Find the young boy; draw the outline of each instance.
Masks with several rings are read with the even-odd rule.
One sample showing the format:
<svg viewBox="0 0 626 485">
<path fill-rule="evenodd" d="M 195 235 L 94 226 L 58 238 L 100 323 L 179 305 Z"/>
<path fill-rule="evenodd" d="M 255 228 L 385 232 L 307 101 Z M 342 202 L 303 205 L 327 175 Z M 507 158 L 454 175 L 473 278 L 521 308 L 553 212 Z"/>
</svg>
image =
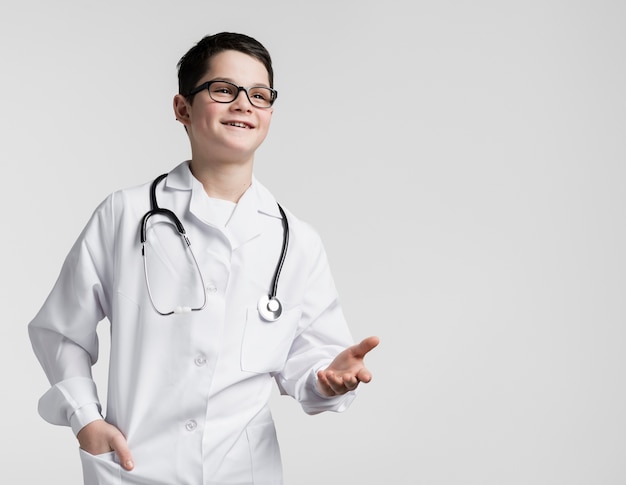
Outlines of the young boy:
<svg viewBox="0 0 626 485">
<path fill-rule="evenodd" d="M 273 87 L 271 56 L 257 40 L 241 34 L 221 33 L 204 38 L 179 60 L 179 93 L 174 98 L 174 113 L 189 135 L 192 157 L 152 183 L 115 192 L 99 205 L 68 255 L 52 293 L 28 327 L 33 348 L 52 386 L 38 403 L 41 417 L 54 424 L 70 426 L 78 438 L 85 484 L 282 484 L 282 468 L 274 425 L 268 405 L 273 379 L 282 393 L 297 399 L 307 413 L 346 410 L 359 383 L 372 379 L 362 360 L 379 342 L 374 336 L 354 345 L 344 319 L 322 244 L 313 229 L 279 206 L 271 194 L 253 176 L 254 154 L 267 135 L 277 94 Z M 106 317 L 111 323 L 111 344 L 106 419 L 90 371 L 98 356 L 97 324 Z"/>
</svg>

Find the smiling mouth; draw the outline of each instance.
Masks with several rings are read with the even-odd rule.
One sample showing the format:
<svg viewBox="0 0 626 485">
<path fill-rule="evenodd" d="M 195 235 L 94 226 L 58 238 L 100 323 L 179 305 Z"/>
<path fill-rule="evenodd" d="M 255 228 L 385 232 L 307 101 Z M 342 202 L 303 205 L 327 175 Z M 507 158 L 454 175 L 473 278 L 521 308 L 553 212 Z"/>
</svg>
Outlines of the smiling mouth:
<svg viewBox="0 0 626 485">
<path fill-rule="evenodd" d="M 250 128 L 250 126 L 244 123 L 238 122 L 230 122 L 225 124 L 228 124 L 226 125 L 242 128 Z"/>
</svg>

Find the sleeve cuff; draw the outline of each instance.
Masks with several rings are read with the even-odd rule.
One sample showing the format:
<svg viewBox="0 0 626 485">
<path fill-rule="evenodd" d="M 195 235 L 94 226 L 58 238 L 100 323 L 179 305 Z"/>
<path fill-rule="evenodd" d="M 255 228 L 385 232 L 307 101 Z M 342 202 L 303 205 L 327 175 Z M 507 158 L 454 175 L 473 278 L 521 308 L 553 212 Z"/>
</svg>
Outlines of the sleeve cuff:
<svg viewBox="0 0 626 485">
<path fill-rule="evenodd" d="M 102 419 L 101 412 L 101 406 L 97 394 L 96 385 L 92 379 L 84 377 L 76 377 L 59 382 L 49 389 L 40 399 L 38 410 L 41 417 L 48 422 L 55 425 L 70 426 L 76 435 L 86 424 L 97 419 Z"/>
<path fill-rule="evenodd" d="M 76 410 L 70 418 L 70 425 L 75 435 L 85 426 L 90 423 L 94 421 L 103 419 L 100 410 L 100 405 L 93 403 L 86 405 L 81 408 Z"/>
</svg>

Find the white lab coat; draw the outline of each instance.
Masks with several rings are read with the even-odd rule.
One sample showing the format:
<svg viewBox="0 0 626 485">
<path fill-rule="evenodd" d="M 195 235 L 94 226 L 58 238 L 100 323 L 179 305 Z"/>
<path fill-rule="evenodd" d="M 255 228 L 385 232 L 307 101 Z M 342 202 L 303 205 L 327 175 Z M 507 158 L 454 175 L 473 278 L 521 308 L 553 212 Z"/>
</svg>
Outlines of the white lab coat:
<svg viewBox="0 0 626 485">
<path fill-rule="evenodd" d="M 316 391 L 316 371 L 328 365 L 335 355 L 353 342 L 342 313 L 322 243 L 313 229 L 287 212 L 290 229 L 289 248 L 277 290 L 284 308 L 283 317 L 272 324 L 261 320 L 256 306 L 260 295 L 268 294 L 282 244 L 282 225 L 275 198 L 256 179 L 241 198 L 226 228 L 212 226 L 207 196 L 185 162 L 176 167 L 157 188 L 158 204 L 174 211 L 183 223 L 205 280 L 208 297 L 206 308 L 198 312 L 161 316 L 154 311 L 147 294 L 139 237 L 140 218 L 149 210 L 149 184 L 112 193 L 99 205 L 68 255 L 51 294 L 28 327 L 32 345 L 52 386 L 41 398 L 38 411 L 49 423 L 72 426 L 74 433 L 103 414 L 90 368 L 98 357 L 97 324 L 106 317 L 111 323 L 111 350 L 106 412 L 106 420 L 119 428 L 127 438 L 136 466 L 130 473 L 120 467 L 113 452 L 95 457 L 80 450 L 86 484 L 111 484 L 189 485 L 210 484 L 281 484 L 282 478 L 280 451 L 268 403 L 273 379 L 282 393 L 296 398 L 309 415 L 324 411 L 344 411 L 356 393 L 326 399 Z"/>
</svg>

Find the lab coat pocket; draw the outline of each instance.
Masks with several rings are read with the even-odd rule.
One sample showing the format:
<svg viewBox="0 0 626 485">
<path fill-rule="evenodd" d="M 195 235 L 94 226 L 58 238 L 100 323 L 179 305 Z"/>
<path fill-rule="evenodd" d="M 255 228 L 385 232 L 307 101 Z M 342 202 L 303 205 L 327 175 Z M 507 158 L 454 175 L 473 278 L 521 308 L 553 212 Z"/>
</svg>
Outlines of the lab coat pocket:
<svg viewBox="0 0 626 485">
<path fill-rule="evenodd" d="M 255 485 L 282 485 L 282 465 L 280 453 L 275 427 L 272 422 L 262 424 L 248 427 L 247 434 L 252 460 L 252 470 Z"/>
<path fill-rule="evenodd" d="M 246 325 L 243 337 L 241 356 L 241 364 L 242 370 L 257 373 L 276 372 L 282 369 L 286 361 L 297 330 L 301 314 L 301 307 L 295 307 L 288 310 L 284 310 L 282 316 L 277 321 L 269 322 L 260 317 L 257 307 L 249 307 L 247 311 Z"/>
<path fill-rule="evenodd" d="M 111 452 L 98 455 L 93 455 L 79 448 L 83 472 L 83 479 L 85 484 L 94 485 L 121 485 L 121 469 L 116 460 L 115 452 Z"/>
</svg>

